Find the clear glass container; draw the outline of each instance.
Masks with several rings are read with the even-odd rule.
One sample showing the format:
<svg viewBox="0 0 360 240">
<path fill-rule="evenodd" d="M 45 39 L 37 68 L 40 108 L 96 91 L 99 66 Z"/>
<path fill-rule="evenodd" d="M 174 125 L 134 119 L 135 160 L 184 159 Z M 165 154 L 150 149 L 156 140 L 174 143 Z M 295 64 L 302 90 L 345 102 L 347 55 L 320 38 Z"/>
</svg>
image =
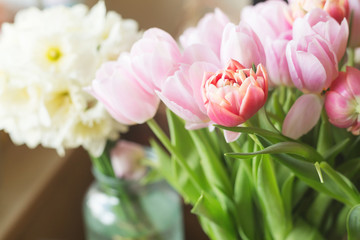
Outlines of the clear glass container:
<svg viewBox="0 0 360 240">
<path fill-rule="evenodd" d="M 184 240 L 182 208 L 181 200 L 178 194 L 164 181 L 155 182 L 150 184 L 142 185 L 138 182 L 121 180 L 107 177 L 94 170 L 95 181 L 88 190 L 83 203 L 83 213 L 86 235 L 86 240 Z"/>
</svg>

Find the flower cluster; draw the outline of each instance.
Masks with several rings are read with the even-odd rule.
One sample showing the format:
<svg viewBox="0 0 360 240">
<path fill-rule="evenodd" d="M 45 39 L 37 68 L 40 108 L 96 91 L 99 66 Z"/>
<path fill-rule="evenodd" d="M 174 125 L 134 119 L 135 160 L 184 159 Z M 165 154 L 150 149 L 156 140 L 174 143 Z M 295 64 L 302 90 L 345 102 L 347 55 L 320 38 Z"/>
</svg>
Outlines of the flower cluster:
<svg viewBox="0 0 360 240">
<path fill-rule="evenodd" d="M 162 174 L 188 202 L 194 205 L 193 213 L 197 214 L 206 233 L 213 239 L 326 239 L 330 236 L 344 237 L 346 229 L 350 239 L 356 239 L 360 236 L 358 219 L 360 210 L 359 178 L 360 106 L 360 72 L 354 65 L 354 48 L 359 47 L 360 8 L 358 0 L 320 0 L 316 1 L 296 0 L 288 1 L 272 0 L 242 9 L 240 22 L 234 25 L 220 9 L 205 15 L 196 26 L 188 29 L 180 36 L 178 43 L 166 32 L 156 28 L 149 29 L 132 47 L 130 52 L 124 53 L 115 61 L 105 63 L 99 69 L 96 77 L 88 91 L 104 104 L 108 111 L 120 122 L 127 124 L 137 124 L 147 122 L 167 151 L 163 150 L 159 144 L 152 143 L 159 157 L 157 168 Z M 160 101 L 167 105 L 170 136 L 166 136 L 152 118 L 156 112 Z"/>
<path fill-rule="evenodd" d="M 95 156 L 99 156 L 103 152 L 107 139 L 117 139 L 119 131 L 125 131 L 126 127 L 116 122 L 106 111 L 102 104 L 83 90 L 95 77 L 96 70 L 103 62 L 116 59 L 121 52 L 129 50 L 131 45 L 141 36 L 136 21 L 128 19 L 122 19 L 120 15 L 114 12 L 107 13 L 104 2 L 99 2 L 90 11 L 85 5 L 79 4 L 72 7 L 59 6 L 42 10 L 31 8 L 21 11 L 17 14 L 13 24 L 3 23 L 0 42 L 0 128 L 8 132 L 14 142 L 19 144 L 26 143 L 30 148 L 41 144 L 46 147 L 56 148 L 59 154 L 64 154 L 64 149 L 82 146 Z"/>
</svg>

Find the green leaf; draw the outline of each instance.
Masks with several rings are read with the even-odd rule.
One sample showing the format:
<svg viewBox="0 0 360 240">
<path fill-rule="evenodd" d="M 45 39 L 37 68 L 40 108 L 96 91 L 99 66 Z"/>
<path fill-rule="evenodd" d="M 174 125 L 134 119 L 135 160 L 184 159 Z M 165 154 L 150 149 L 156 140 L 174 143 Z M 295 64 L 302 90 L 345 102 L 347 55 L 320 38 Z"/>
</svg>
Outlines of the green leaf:
<svg viewBox="0 0 360 240">
<path fill-rule="evenodd" d="M 177 148 L 172 145 L 171 142 L 167 136 L 156 122 L 154 119 L 151 119 L 147 121 L 147 123 L 150 128 L 156 136 L 179 164 L 184 171 L 185 172 L 186 172 L 191 180 L 192 184 L 198 189 L 199 193 L 205 189 L 207 189 L 207 185 L 205 184 L 203 179 L 202 179 L 197 175 L 193 169 L 191 169 L 186 159 L 179 153 Z"/>
<path fill-rule="evenodd" d="M 319 228 L 322 222 L 324 217 L 326 217 L 326 213 L 327 209 L 331 203 L 331 198 L 325 194 L 319 193 L 308 208 L 307 212 L 306 217 L 309 223 L 317 228 Z"/>
<path fill-rule="evenodd" d="M 293 187 L 294 183 L 295 175 L 291 174 L 285 181 L 282 186 L 281 191 L 281 195 L 283 200 L 285 213 L 289 219 L 290 218 L 291 218 L 292 209 L 293 193 Z"/>
<path fill-rule="evenodd" d="M 263 137 L 267 139 L 273 139 L 283 141 L 292 141 L 292 140 L 278 133 L 266 130 L 260 128 L 252 127 L 227 127 L 219 125 L 214 125 L 217 127 L 221 129 L 228 130 L 228 131 L 245 133 L 250 134 L 254 134 Z"/>
<path fill-rule="evenodd" d="M 321 116 L 321 121 L 319 135 L 318 134 L 317 151 L 323 156 L 325 156 L 325 154 L 328 150 L 332 148 L 332 143 L 331 126 L 328 120 L 325 110 L 323 110 Z"/>
<path fill-rule="evenodd" d="M 262 159 L 259 165 L 258 169 L 257 180 L 257 184 L 256 188 L 262 204 L 265 214 L 265 218 L 270 231 L 274 239 L 284 239 L 287 234 L 291 228 L 292 224 L 292 219 L 286 214 L 283 202 L 280 193 L 276 179 L 274 169 L 271 160 L 269 156 L 262 156 Z"/>
<path fill-rule="evenodd" d="M 212 189 L 217 188 L 228 194 L 229 196 L 232 195 L 232 189 L 229 177 L 220 158 L 222 156 L 217 155 L 213 150 L 210 145 L 207 138 L 203 135 L 202 130 L 193 130 L 189 132 L 195 144 L 195 148 L 196 148 L 201 158 L 201 165 L 203 169 L 205 175 L 209 183 L 212 187 Z"/>
<path fill-rule="evenodd" d="M 325 151 L 323 155 L 326 162 L 332 162 L 332 160 L 346 148 L 350 142 L 350 138 L 347 138 L 342 141 L 338 143 L 334 146 L 333 146 L 329 149 Z"/>
<path fill-rule="evenodd" d="M 360 195 L 356 188 L 349 179 L 348 179 L 335 170 L 328 164 L 325 162 L 323 162 L 319 164 L 321 168 L 333 181 L 342 192 L 344 196 L 344 197 L 348 198 L 349 202 L 354 205 L 360 202 Z"/>
<path fill-rule="evenodd" d="M 337 170 L 346 176 L 350 179 L 356 176 L 360 171 L 360 157 L 356 157 L 358 158 L 351 159 L 346 161 L 341 165 L 337 168 Z"/>
<path fill-rule="evenodd" d="M 222 208 L 219 202 L 216 198 L 209 197 L 204 195 L 205 194 L 201 194 L 191 211 L 193 213 L 197 215 L 205 218 L 214 223 L 228 232 L 234 232 L 233 225 L 232 221 Z"/>
<path fill-rule="evenodd" d="M 300 219 L 299 219 L 294 226 L 293 230 L 290 233 L 285 239 L 286 240 L 321 240 L 325 239 L 321 236 L 317 229 L 311 226 L 304 221 Z"/>
<path fill-rule="evenodd" d="M 247 236 L 242 236 L 243 239 L 255 239 L 255 235 L 257 224 L 255 220 L 252 199 L 252 192 L 254 191 L 254 187 L 251 181 L 251 177 L 249 171 L 245 162 L 240 162 L 238 170 L 236 171 L 236 175 L 234 187 L 234 200 L 237 209 L 240 215 L 240 219 L 238 228 L 241 228 L 243 233 Z"/>
<path fill-rule="evenodd" d="M 237 158 L 250 158 L 256 155 L 263 154 L 275 154 L 282 153 L 293 154 L 303 158 L 305 160 L 312 162 L 322 161 L 323 160 L 321 156 L 312 148 L 306 145 L 300 143 L 292 142 L 282 142 L 280 143 L 274 144 L 262 150 L 254 152 L 248 153 L 226 153 L 226 156 L 229 156 Z"/>
<path fill-rule="evenodd" d="M 355 206 L 350 210 L 350 211 L 347 218 L 347 224 L 348 240 L 359 240 L 360 238 L 360 204 Z"/>
</svg>

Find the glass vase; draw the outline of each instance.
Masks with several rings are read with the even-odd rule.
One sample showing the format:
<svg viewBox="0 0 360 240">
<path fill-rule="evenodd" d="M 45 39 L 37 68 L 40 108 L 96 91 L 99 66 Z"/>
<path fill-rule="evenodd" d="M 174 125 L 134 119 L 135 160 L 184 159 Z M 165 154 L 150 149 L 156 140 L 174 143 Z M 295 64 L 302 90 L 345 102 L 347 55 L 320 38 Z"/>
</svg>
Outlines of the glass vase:
<svg viewBox="0 0 360 240">
<path fill-rule="evenodd" d="M 143 185 L 138 182 L 122 180 L 108 177 L 94 170 L 95 181 L 89 188 L 85 196 L 83 204 L 83 215 L 87 240 L 183 240 L 184 236 L 181 199 L 173 189 L 164 181 L 160 181 Z"/>
</svg>

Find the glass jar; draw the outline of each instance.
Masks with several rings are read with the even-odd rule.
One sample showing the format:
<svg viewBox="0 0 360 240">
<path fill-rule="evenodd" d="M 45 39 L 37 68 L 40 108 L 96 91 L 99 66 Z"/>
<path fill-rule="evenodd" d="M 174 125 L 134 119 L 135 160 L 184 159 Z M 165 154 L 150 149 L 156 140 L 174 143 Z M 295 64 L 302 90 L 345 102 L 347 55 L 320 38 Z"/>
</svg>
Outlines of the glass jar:
<svg viewBox="0 0 360 240">
<path fill-rule="evenodd" d="M 90 187 L 87 192 L 83 204 L 83 213 L 86 235 L 86 240 L 183 240 L 184 236 L 182 210 L 181 200 L 177 193 L 164 181 L 160 181 L 149 184 L 143 185 L 138 182 L 122 180 L 108 177 L 94 170 L 95 181 Z"/>
</svg>

